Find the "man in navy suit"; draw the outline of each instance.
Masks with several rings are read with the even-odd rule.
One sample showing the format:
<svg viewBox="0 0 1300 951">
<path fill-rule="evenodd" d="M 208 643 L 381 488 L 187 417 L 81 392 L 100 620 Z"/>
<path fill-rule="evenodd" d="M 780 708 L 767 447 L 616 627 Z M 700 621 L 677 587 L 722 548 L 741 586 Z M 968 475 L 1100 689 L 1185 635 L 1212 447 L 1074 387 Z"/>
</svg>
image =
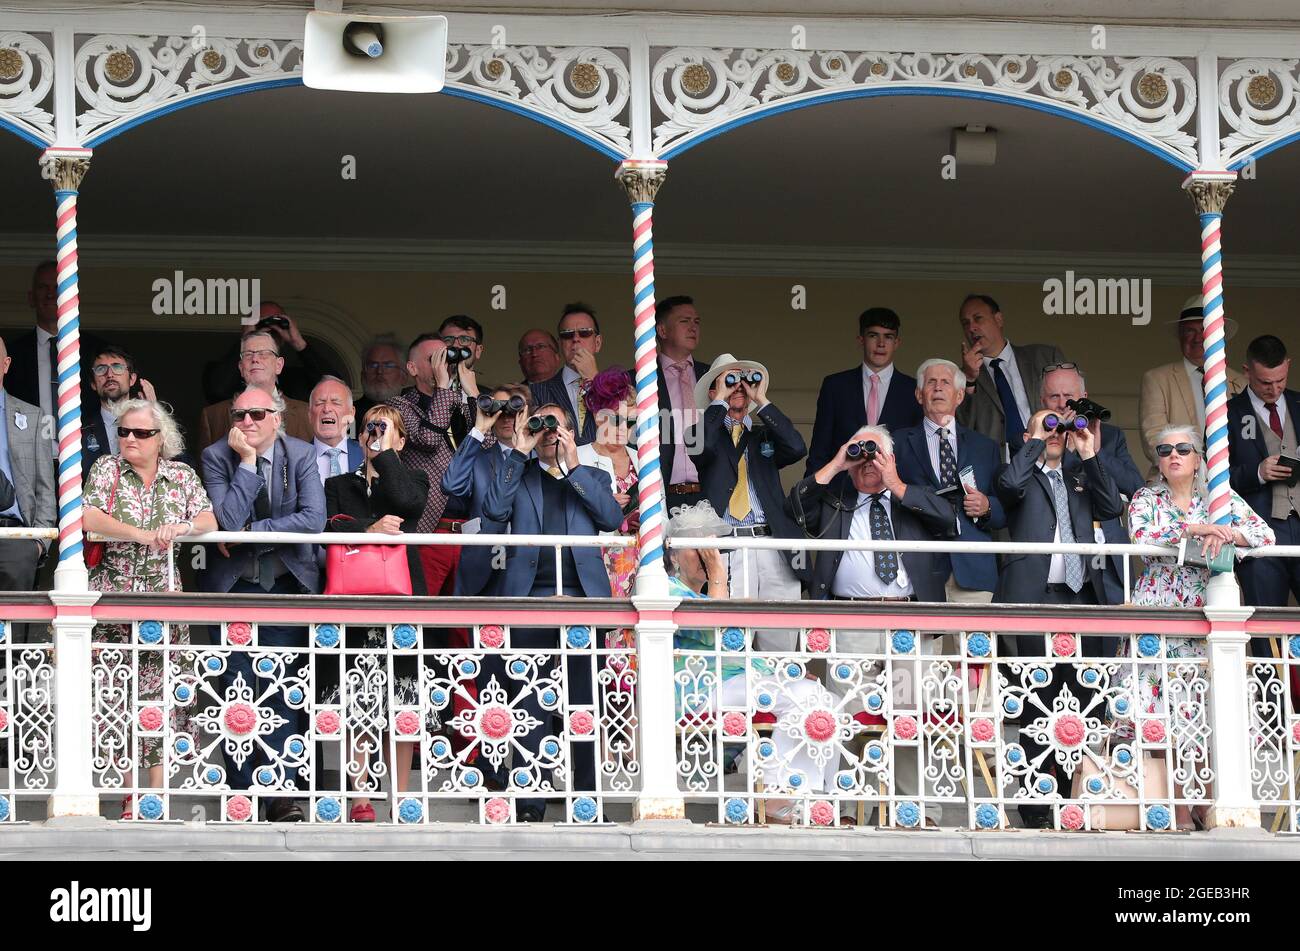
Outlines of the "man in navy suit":
<svg viewBox="0 0 1300 951">
<path fill-rule="evenodd" d="M 1134 494 L 1146 484 L 1130 453 L 1123 431 L 1117 427 L 1093 419 L 1090 426 L 1102 465 L 1114 480 L 1125 509 Z M 1087 397 L 1084 378 L 1078 365 L 1068 364 L 1047 367 L 1042 379 L 1040 408 L 1053 411 L 1068 423 L 1075 415 L 1066 402 Z M 1103 589 L 1101 604 L 1122 604 L 1126 601 L 1123 560 L 1122 556 L 1111 556 L 1105 559 L 1105 569 L 1101 576 Z M 1094 540 L 1100 543 L 1128 544 L 1129 536 L 1121 518 L 1113 518 L 1094 523 Z M 1094 654 L 1105 647 L 1105 639 L 1100 637 L 1084 637 L 1084 652 Z M 1068 448 L 1063 461 L 1067 469 L 1073 469 L 1082 464 L 1076 452 Z"/>
<path fill-rule="evenodd" d="M 721 354 L 696 386 L 696 404 L 707 405 L 701 422 L 687 438 L 702 448 L 696 459 L 703 493 L 719 516 L 732 526 L 736 537 L 802 538 L 803 532 L 785 512 L 780 470 L 801 460 L 807 451 L 804 441 L 792 422 L 767 397 L 770 373 L 764 365 Z M 792 551 L 752 550 L 747 553 L 735 549 L 729 557 L 729 588 L 733 596 L 765 600 L 798 600 L 801 595 L 800 577 L 807 575 L 805 554 Z M 759 648 L 767 650 L 791 650 L 795 647 L 793 632 L 759 632 Z"/>
<path fill-rule="evenodd" d="M 449 498 L 457 500 L 468 514 L 467 526 L 477 521 L 477 533 L 498 534 L 507 531 L 508 525 L 488 518 L 482 512 L 486 493 L 513 447 L 517 414 L 504 410 L 488 415 L 480 410 L 475 425 L 461 444 L 442 480 L 442 488 Z M 495 594 L 500 575 L 492 567 L 495 553 L 492 547 L 465 545 L 462 550 L 453 592 L 455 596 L 489 596 Z M 491 399 L 505 402 L 516 396 L 523 401 L 525 414 L 531 414 L 531 396 L 528 386 L 520 384 L 506 384 L 487 393 Z"/>
<path fill-rule="evenodd" d="M 894 358 L 901 341 L 901 323 L 897 314 L 889 308 L 875 307 L 865 310 L 859 317 L 859 333 L 857 340 L 863 352 L 863 365 L 825 377 L 819 393 L 812 439 L 804 476 L 812 475 L 833 459 L 840 447 L 863 426 L 883 425 L 892 432 L 920 424 L 922 414 L 915 397 L 917 380 L 895 369 Z"/>
<path fill-rule="evenodd" d="M 356 432 L 358 424 L 350 388 L 339 378 L 326 375 L 309 393 L 308 414 L 313 434 L 312 445 L 322 484 L 329 477 L 354 471 L 363 464 L 363 453 L 359 441 L 348 434 Z"/>
<path fill-rule="evenodd" d="M 657 303 L 655 313 L 658 356 L 660 428 L 660 468 L 665 489 L 665 506 L 668 513 L 681 505 L 693 505 L 701 501 L 701 486 L 694 458 L 700 447 L 687 443 L 686 432 L 698 422 L 699 410 L 695 400 L 696 386 L 708 370 L 708 364 L 697 360 L 693 356 L 700 339 L 701 319 L 690 296 L 681 295 L 664 298 Z"/>
<path fill-rule="evenodd" d="M 904 483 L 925 485 L 946 495 L 956 511 L 958 541 L 991 541 L 991 532 L 1005 528 L 1005 514 L 993 488 L 999 468 L 998 447 L 993 441 L 957 423 L 954 416 L 965 395 L 965 374 L 951 361 L 936 358 L 924 361 L 918 369 L 919 385 L 915 396 L 925 414 L 921 424 L 894 433 L 898 472 Z M 946 601 L 967 603 L 990 603 L 997 583 L 997 560 L 993 554 L 962 553 L 935 556 L 943 576 Z M 971 472 L 965 480 L 961 474 L 969 468 Z"/>
<path fill-rule="evenodd" d="M 1297 437 L 1300 427 L 1300 393 L 1287 387 L 1290 362 L 1284 343 L 1276 336 L 1266 335 L 1254 339 L 1248 346 L 1244 368 L 1248 388 L 1227 402 L 1231 486 L 1275 532 L 1277 545 L 1300 545 L 1300 486 L 1295 485 L 1295 473 L 1279 461 L 1280 457 L 1300 458 Z M 1285 606 L 1291 594 L 1300 599 L 1300 560 L 1286 558 L 1256 558 L 1241 563 L 1241 579 L 1246 603 L 1255 606 Z M 1252 643 L 1256 653 L 1267 643 Z"/>
<path fill-rule="evenodd" d="M 483 502 L 484 515 L 495 522 L 508 523 L 512 534 L 594 536 L 603 531 L 617 531 L 624 517 L 614 497 L 609 476 L 603 470 L 579 465 L 572 420 L 565 408 L 550 404 L 539 406 L 531 418 L 525 410 L 515 418 L 515 444 L 491 482 Z M 504 597 L 546 597 L 560 594 L 571 597 L 611 597 L 611 586 L 599 549 L 592 547 L 565 547 L 558 568 L 551 548 L 516 546 L 509 548 L 498 594 Z M 544 745 L 559 738 L 560 731 L 550 729 L 554 706 L 542 707 L 540 681 L 546 673 L 540 670 L 532 677 L 509 677 L 504 687 L 511 695 L 523 695 L 516 705 L 527 712 L 538 724 L 517 740 L 518 745 L 509 777 L 511 788 L 537 789 L 550 775 L 555 756 L 539 754 Z M 566 666 L 570 706 L 593 704 L 591 659 L 572 658 Z M 571 789 L 590 791 L 595 790 L 595 756 L 590 744 L 574 744 L 574 762 L 570 764 Z M 515 628 L 510 633 L 510 647 L 543 652 L 559 648 L 559 629 Z M 521 821 L 541 821 L 545 813 L 545 798 L 519 798 L 518 817 Z M 559 426 L 530 430 L 529 419 L 544 421 L 554 416 Z"/>
<path fill-rule="evenodd" d="M 232 402 L 232 426 L 225 440 L 213 444 L 203 451 L 204 482 L 221 530 L 321 533 L 327 520 L 324 492 L 312 446 L 280 432 L 283 400 L 265 389 L 249 387 Z M 252 753 L 241 762 L 228 758 L 231 787 L 238 789 L 294 789 L 306 777 L 305 734 L 307 723 L 303 707 L 292 708 L 286 699 L 290 689 L 270 689 L 275 674 L 255 673 L 249 651 L 232 651 L 220 682 L 227 698 L 251 689 L 244 697 L 283 719 L 283 725 L 254 740 Z M 306 543 L 287 545 L 241 544 L 210 553 L 200 579 L 203 590 L 211 592 L 300 594 L 320 591 L 320 571 L 314 546 Z M 306 648 L 305 627 L 258 624 L 258 644 L 263 647 Z M 266 810 L 270 821 L 303 821 L 302 809 L 292 799 L 274 798 Z M 280 653 L 286 681 L 309 662 L 304 655 Z"/>
<path fill-rule="evenodd" d="M 596 429 L 594 416 L 587 413 L 583 398 L 587 387 L 599 371 L 596 356 L 602 348 L 603 341 L 594 308 L 579 301 L 565 306 L 557 330 L 564 366 L 550 380 L 530 385 L 534 405 L 553 403 L 566 409 L 577 422 L 577 444 L 584 445 L 594 441 Z"/>
</svg>

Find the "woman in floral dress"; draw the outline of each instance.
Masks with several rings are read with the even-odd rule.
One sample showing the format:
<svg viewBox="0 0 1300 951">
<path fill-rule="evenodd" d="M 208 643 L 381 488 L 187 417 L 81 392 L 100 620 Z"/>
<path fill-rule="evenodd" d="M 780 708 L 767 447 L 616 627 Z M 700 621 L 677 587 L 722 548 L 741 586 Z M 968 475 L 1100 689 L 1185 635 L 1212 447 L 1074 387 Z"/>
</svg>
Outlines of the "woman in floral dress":
<svg viewBox="0 0 1300 951">
<path fill-rule="evenodd" d="M 90 569 L 90 589 L 103 592 L 156 592 L 181 590 L 178 572 L 168 579 L 169 549 L 180 537 L 217 530 L 217 523 L 209 499 L 197 474 L 188 465 L 174 460 L 185 448 L 178 428 L 169 413 L 153 400 L 129 399 L 116 405 L 119 454 L 102 456 L 89 471 L 83 496 L 84 529 L 120 540 L 105 543 L 101 562 Z M 164 653 L 161 649 L 139 651 L 136 689 L 138 701 L 164 701 Z M 138 765 L 148 768 L 147 787 L 163 788 L 165 783 L 158 739 L 141 740 Z M 102 643 L 131 644 L 130 625 L 100 625 L 95 638 Z M 193 731 L 187 710 L 173 704 L 170 719 L 171 734 Z M 188 626 L 169 623 L 171 644 L 189 645 Z M 123 819 L 132 817 L 130 796 L 123 803 Z M 133 723 L 137 714 L 136 705 L 129 707 Z"/>
<path fill-rule="evenodd" d="M 1230 523 L 1221 525 L 1210 520 L 1199 432 L 1194 428 L 1170 426 L 1162 430 L 1155 439 L 1160 475 L 1155 483 L 1136 492 L 1129 506 L 1129 526 L 1132 543 L 1177 546 L 1186 538 L 1203 537 L 1206 555 L 1212 559 L 1224 543 L 1247 549 L 1274 544 L 1274 532 L 1235 491 L 1230 493 Z M 1143 557 L 1144 568 L 1135 585 L 1133 600 L 1136 605 L 1203 608 L 1211 573 L 1208 567 L 1179 563 L 1174 556 Z M 1138 664 L 1138 713 L 1162 717 L 1165 713 L 1160 665 Z M 1201 638 L 1166 637 L 1165 656 L 1170 659 L 1206 656 L 1206 641 Z M 1132 719 L 1116 724 L 1116 735 L 1124 740 L 1133 738 Z"/>
</svg>

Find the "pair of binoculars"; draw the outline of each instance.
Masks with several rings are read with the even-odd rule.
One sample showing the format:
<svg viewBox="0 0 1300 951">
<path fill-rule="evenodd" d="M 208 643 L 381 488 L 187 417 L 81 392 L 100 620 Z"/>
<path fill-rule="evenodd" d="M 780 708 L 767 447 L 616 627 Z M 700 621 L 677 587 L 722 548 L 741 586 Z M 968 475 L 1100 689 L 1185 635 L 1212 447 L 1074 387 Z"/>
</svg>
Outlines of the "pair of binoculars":
<svg viewBox="0 0 1300 951">
<path fill-rule="evenodd" d="M 763 376 L 760 371 L 734 371 L 728 372 L 724 378 L 725 385 L 729 387 L 734 386 L 742 382 L 751 385 L 756 385 L 762 381 Z"/>
<path fill-rule="evenodd" d="M 847 458 L 854 460 L 865 457 L 868 462 L 873 459 L 878 450 L 876 442 L 872 440 L 864 440 L 849 445 L 846 450 L 846 454 Z"/>
<path fill-rule="evenodd" d="M 470 347 L 450 346 L 446 348 L 446 363 L 452 365 L 469 360 L 473 356 Z"/>
<path fill-rule="evenodd" d="M 550 431 L 558 430 L 559 422 L 556 416 L 549 414 L 543 417 L 539 416 L 530 417 L 527 424 L 528 430 L 532 433 L 536 433 L 544 429 Z"/>
<path fill-rule="evenodd" d="M 516 414 L 524 408 L 525 400 L 520 395 L 513 395 L 507 400 L 499 400 L 485 394 L 480 394 L 477 399 L 476 404 L 479 411 L 488 417 L 506 410 Z"/>
<path fill-rule="evenodd" d="M 1066 406 L 1077 414 L 1072 421 L 1065 422 L 1056 413 L 1050 413 L 1044 417 L 1043 425 L 1046 430 L 1065 434 L 1084 430 L 1095 420 L 1102 422 L 1108 421 L 1111 416 L 1110 410 L 1087 398 L 1081 398 L 1076 400 L 1068 400 Z"/>
</svg>

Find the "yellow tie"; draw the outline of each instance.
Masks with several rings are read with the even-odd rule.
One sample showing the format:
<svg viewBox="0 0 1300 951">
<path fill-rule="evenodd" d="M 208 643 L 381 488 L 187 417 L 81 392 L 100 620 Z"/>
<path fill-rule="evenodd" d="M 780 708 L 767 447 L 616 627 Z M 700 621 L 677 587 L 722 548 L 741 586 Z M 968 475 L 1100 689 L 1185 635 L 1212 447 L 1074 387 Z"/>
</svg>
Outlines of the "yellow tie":
<svg viewBox="0 0 1300 951">
<path fill-rule="evenodd" d="M 577 431 L 576 436 L 581 437 L 584 428 L 587 411 L 585 404 L 585 393 L 586 381 L 578 380 L 576 407 L 577 419 Z"/>
<path fill-rule="evenodd" d="M 731 516 L 738 521 L 743 521 L 751 512 L 751 508 L 748 487 L 747 462 L 746 453 L 742 452 L 739 457 L 737 467 L 737 480 L 729 501 L 728 511 Z M 738 423 L 732 427 L 732 440 L 734 446 L 739 446 L 740 438 L 744 428 L 742 423 Z"/>
<path fill-rule="evenodd" d="M 556 479 L 563 479 L 563 471 L 557 466 L 549 466 L 546 470 L 550 476 Z"/>
</svg>

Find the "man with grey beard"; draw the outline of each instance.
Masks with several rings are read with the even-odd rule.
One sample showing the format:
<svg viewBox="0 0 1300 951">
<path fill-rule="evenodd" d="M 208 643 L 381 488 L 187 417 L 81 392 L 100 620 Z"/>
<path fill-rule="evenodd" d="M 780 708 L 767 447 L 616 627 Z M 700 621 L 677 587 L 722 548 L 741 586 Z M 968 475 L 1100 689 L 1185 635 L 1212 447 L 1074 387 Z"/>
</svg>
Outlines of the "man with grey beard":
<svg viewBox="0 0 1300 951">
<path fill-rule="evenodd" d="M 355 419 L 360 420 L 372 406 L 386 402 L 397 396 L 414 382 L 407 372 L 401 346 L 394 334 L 386 333 L 377 336 L 368 344 L 362 355 L 362 380 L 363 396 L 355 402 Z"/>
</svg>

